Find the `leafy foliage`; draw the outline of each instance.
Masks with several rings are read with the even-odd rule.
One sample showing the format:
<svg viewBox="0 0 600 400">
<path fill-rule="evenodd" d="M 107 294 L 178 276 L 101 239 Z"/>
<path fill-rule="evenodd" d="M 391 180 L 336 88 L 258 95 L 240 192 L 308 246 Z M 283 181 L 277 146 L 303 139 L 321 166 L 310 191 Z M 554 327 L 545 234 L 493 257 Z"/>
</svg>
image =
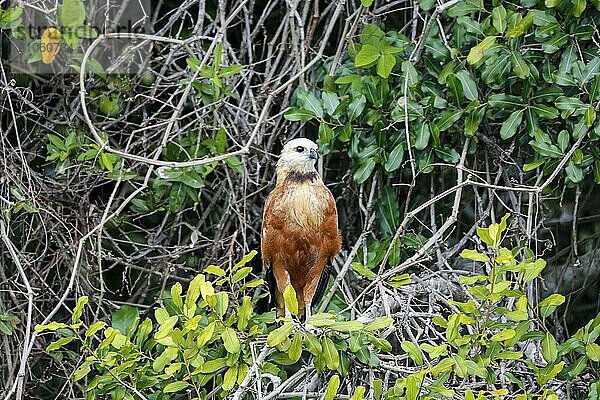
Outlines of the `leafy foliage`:
<svg viewBox="0 0 600 400">
<path fill-rule="evenodd" d="M 449 26 L 448 39 L 440 39 L 441 33 L 435 24 L 426 35 L 422 60 L 416 65 L 414 57 L 419 47 L 405 35 L 370 24 L 363 28 L 359 43 L 350 45 L 348 58 L 336 76 L 325 76 L 321 92 L 312 93 L 299 90 L 296 95 L 296 105 L 286 112 L 286 118 L 292 121 L 315 121 L 319 126 L 319 142 L 325 149 L 344 147 L 355 162 L 354 181 L 364 183 L 379 167 L 390 176 L 396 175 L 411 146 L 418 172 L 430 173 L 435 162 L 457 164 L 463 142 L 474 135 L 468 150 L 472 155 L 480 145 L 478 137 L 499 142 L 513 140 L 518 145 L 529 144 L 527 171 L 540 167 L 547 174 L 555 169 L 560 160 L 568 156 L 565 172 L 566 183 L 572 186 L 590 175 L 600 184 L 600 152 L 596 142 L 600 136 L 600 124 L 595 120 L 600 96 L 600 54 L 592 39 L 598 12 L 585 2 L 525 2 L 521 8 L 509 3 L 466 1 L 451 7 L 446 14 L 444 26 Z"/>
<path fill-rule="evenodd" d="M 261 367 L 263 372 L 286 378 L 284 366 L 296 363 L 306 349 L 314 358 L 315 366 L 319 371 L 332 370 L 343 376 L 347 376 L 352 360 L 375 366 L 379 364 L 378 351 L 390 352 L 392 346 L 383 338 L 377 336 L 377 332 L 388 327 L 393 321 L 388 318 L 376 319 L 367 324 L 357 321 L 344 321 L 340 316 L 324 313 L 313 315 L 307 322 L 320 330 L 315 333 L 306 329 L 297 321 L 285 321 L 277 328 L 274 312 L 258 314 L 253 311 L 253 300 L 247 295 L 240 297 L 235 295 L 262 284 L 262 279 L 247 281 L 250 271 L 245 265 L 257 254 L 253 251 L 237 263 L 229 275 L 215 265 L 206 269 L 219 277 L 214 284 L 201 273 L 191 281 L 186 293 L 179 282 L 170 288 L 170 296 L 164 299 L 164 306 L 154 310 L 154 318 L 148 317 L 142 318 L 136 308 L 124 305 L 113 314 L 110 326 L 100 320 L 86 327 L 80 320 L 88 296 L 79 297 L 70 324 L 53 322 L 35 327 L 36 332 L 54 331 L 61 337 L 45 347 L 48 352 L 63 350 L 69 344 L 76 342 L 85 359 L 73 373 L 73 381 L 86 380 L 87 399 L 109 394 L 121 398 L 135 398 L 136 391 L 142 391 L 150 399 L 170 398 L 168 394 L 191 389 L 196 398 L 205 398 L 208 391 L 218 386 L 226 393 L 235 389 L 243 382 L 254 362 L 253 348 L 266 340 L 265 346 L 273 348 L 272 354 Z M 339 388 L 340 377 L 334 374 L 337 379 L 330 382 L 327 390 L 331 397 Z"/>
<path fill-rule="evenodd" d="M 154 319 L 147 317 L 142 320 L 136 307 L 123 306 L 112 315 L 111 327 L 101 320 L 86 327 L 79 321 L 88 297 L 79 297 L 69 324 L 53 322 L 36 328 L 37 332 L 54 331 L 61 337 L 47 346 L 46 351 L 57 351 L 76 341 L 86 360 L 73 372 L 73 380 L 87 379 L 87 398 L 105 394 L 130 398 L 139 390 L 152 399 L 168 398 L 168 394 L 191 389 L 196 398 L 206 398 L 207 391 L 219 385 L 226 394 L 241 385 L 254 363 L 253 347 L 265 340 L 272 353 L 259 367 L 262 372 L 286 378 L 285 366 L 297 363 L 303 355 L 311 358 L 318 372 L 335 371 L 326 386 L 325 398 L 333 399 L 340 387 L 340 377 L 348 375 L 352 363 L 359 362 L 376 368 L 380 363 L 378 352 L 393 353 L 393 345 L 377 333 L 395 322 L 390 318 L 376 318 L 366 324 L 357 320 L 345 320 L 339 315 L 321 313 L 311 316 L 307 322 L 312 328 L 308 329 L 295 320 L 283 319 L 278 327 L 273 312 L 258 314 L 254 312 L 252 300 L 247 295 L 240 298 L 234 294 L 261 284 L 261 280 L 244 281 L 248 275 L 245 265 L 256 253 L 246 256 L 228 275 L 217 266 L 206 268 L 221 277 L 214 284 L 201 274 L 192 279 L 185 294 L 180 283 L 173 285 L 164 306 L 154 310 Z M 465 302 L 450 300 L 454 312 L 444 316 L 435 314 L 432 319 L 442 341 L 436 344 L 403 340 L 400 344 L 401 353 L 406 354 L 415 368 L 414 372 L 397 379 L 394 385 L 383 394 L 383 399 L 405 399 L 453 397 L 457 391 L 448 384 L 456 379 L 470 380 L 491 388 L 501 379 L 512 384 L 499 389 L 473 391 L 467 388 L 463 394 L 466 399 L 484 399 L 513 395 L 520 399 L 539 398 L 552 399 L 558 396 L 549 383 L 555 379 L 565 380 L 596 371 L 600 360 L 600 347 L 595 343 L 600 335 L 600 314 L 562 344 L 545 328 L 545 321 L 565 300 L 564 296 L 554 293 L 536 304 L 530 304 L 525 291 L 532 280 L 539 276 L 546 264 L 544 260 L 532 258 L 527 248 L 509 249 L 500 245 L 507 227 L 508 213 L 500 222 L 477 230 L 478 237 L 487 247 L 485 251 L 463 250 L 462 257 L 489 265 L 489 275 L 462 276 L 460 281 L 471 297 Z M 298 314 L 296 295 L 291 285 L 284 292 L 286 305 L 294 316 Z M 516 365 L 524 365 L 535 378 L 534 387 L 515 376 Z M 364 387 L 354 389 L 353 399 L 364 398 Z"/>
</svg>

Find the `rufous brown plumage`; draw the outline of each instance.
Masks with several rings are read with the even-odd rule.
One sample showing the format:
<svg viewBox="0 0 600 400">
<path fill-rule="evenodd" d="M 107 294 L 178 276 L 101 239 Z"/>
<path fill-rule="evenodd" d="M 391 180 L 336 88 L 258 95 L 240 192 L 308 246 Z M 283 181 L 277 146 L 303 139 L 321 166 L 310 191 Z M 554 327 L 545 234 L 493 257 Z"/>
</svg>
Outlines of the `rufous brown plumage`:
<svg viewBox="0 0 600 400">
<path fill-rule="evenodd" d="M 341 239 L 338 227 L 338 216 L 335 201 L 330 191 L 324 184 L 315 167 L 315 163 L 318 158 L 318 146 L 309 139 L 301 138 L 292 140 L 285 144 L 276 167 L 276 186 L 267 199 L 263 214 L 261 250 L 264 270 L 274 276 L 275 283 L 272 288 L 279 316 L 285 316 L 284 290 L 290 283 L 295 290 L 300 314 L 306 313 L 307 318 L 310 314 L 310 307 L 320 300 L 315 296 L 318 287 L 327 282 L 321 281 L 326 266 L 341 249 Z"/>
</svg>

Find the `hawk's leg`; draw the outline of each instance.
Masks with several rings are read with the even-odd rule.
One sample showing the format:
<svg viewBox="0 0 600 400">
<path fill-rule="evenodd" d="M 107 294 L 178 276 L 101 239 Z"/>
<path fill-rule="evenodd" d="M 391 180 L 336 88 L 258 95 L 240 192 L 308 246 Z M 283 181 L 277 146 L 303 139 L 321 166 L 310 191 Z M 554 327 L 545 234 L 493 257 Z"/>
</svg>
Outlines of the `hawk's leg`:
<svg viewBox="0 0 600 400">
<path fill-rule="evenodd" d="M 321 333 L 319 329 L 308 322 L 311 316 L 311 305 L 309 302 L 305 307 L 305 322 L 304 326 L 305 330 L 310 332 L 314 334 L 318 334 Z"/>
</svg>

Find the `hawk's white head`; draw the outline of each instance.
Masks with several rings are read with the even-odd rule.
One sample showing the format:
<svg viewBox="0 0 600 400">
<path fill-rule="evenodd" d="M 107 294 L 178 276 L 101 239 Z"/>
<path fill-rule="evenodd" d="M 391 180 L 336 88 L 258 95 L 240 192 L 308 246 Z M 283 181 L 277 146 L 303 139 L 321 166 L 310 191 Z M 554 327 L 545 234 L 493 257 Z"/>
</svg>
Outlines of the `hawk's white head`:
<svg viewBox="0 0 600 400">
<path fill-rule="evenodd" d="M 298 138 L 290 141 L 285 144 L 282 150 L 280 158 L 277 164 L 277 170 L 287 173 L 292 172 L 305 174 L 315 172 L 315 163 L 318 158 L 318 147 L 316 143 L 306 138 Z"/>
</svg>

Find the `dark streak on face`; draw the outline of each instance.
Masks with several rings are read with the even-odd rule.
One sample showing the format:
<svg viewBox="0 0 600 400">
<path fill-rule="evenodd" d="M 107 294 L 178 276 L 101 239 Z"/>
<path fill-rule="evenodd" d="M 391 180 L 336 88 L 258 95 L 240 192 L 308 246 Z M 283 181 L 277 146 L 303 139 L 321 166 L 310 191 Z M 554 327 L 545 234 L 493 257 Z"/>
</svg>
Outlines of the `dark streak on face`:
<svg viewBox="0 0 600 400">
<path fill-rule="evenodd" d="M 317 172 L 315 171 L 308 172 L 304 173 L 303 172 L 291 171 L 288 175 L 286 179 L 288 181 L 294 183 L 303 183 L 309 181 L 311 182 L 315 180 L 318 176 Z"/>
</svg>

